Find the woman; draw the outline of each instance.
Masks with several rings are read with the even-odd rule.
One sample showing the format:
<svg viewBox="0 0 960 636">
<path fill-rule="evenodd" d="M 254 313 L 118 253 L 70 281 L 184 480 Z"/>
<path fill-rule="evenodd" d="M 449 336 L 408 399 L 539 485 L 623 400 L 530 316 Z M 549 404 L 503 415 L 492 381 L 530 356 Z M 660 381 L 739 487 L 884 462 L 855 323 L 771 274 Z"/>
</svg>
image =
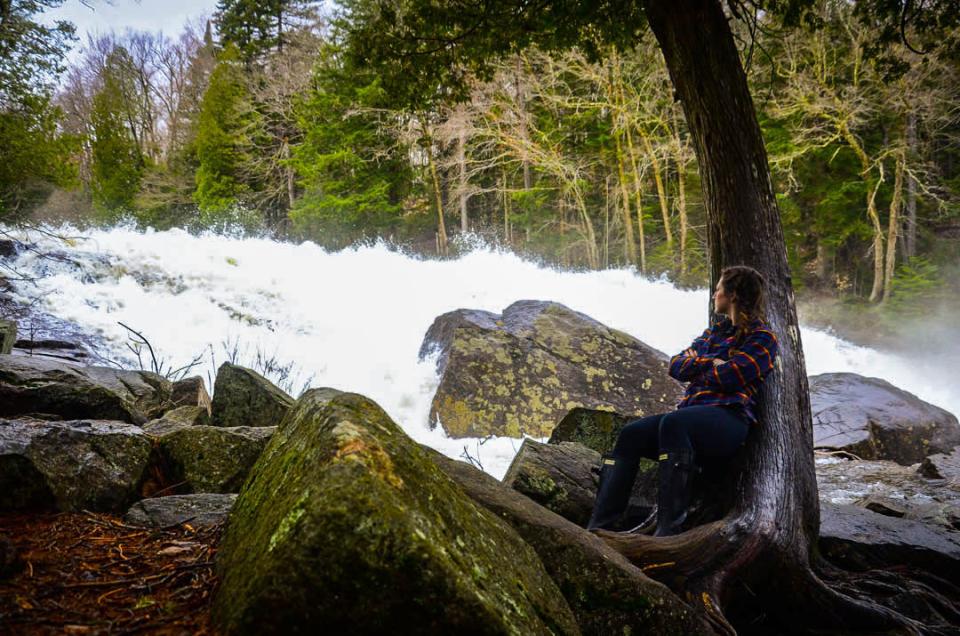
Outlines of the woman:
<svg viewBox="0 0 960 636">
<path fill-rule="evenodd" d="M 744 443 L 749 428 L 758 422 L 754 410 L 760 384 L 773 368 L 777 350 L 777 340 L 766 322 L 763 310 L 765 281 L 760 273 L 748 266 L 731 266 L 723 270 L 713 298 L 715 313 L 725 315 L 710 326 L 687 349 L 670 359 L 669 376 L 689 384 L 675 411 L 656 414 L 630 421 L 620 432 L 613 450 L 602 457 L 598 493 L 587 529 L 621 530 L 619 523 L 627 506 L 641 457 L 658 459 L 657 536 L 676 535 L 685 519 L 689 500 L 689 485 L 697 456 L 729 457 Z"/>
</svg>

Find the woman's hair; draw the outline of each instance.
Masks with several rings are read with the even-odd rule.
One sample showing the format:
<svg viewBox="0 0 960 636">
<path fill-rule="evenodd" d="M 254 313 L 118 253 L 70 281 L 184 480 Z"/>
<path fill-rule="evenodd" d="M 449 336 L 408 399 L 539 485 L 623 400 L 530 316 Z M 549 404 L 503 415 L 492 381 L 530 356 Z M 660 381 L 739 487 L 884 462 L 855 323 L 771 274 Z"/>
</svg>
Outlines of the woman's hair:
<svg viewBox="0 0 960 636">
<path fill-rule="evenodd" d="M 734 297 L 737 313 L 737 327 L 736 340 L 740 342 L 747 332 L 749 323 L 755 318 L 765 319 L 765 293 L 766 282 L 764 277 L 754 268 L 743 265 L 737 265 L 724 268 L 721 273 L 721 285 L 726 295 Z"/>
</svg>

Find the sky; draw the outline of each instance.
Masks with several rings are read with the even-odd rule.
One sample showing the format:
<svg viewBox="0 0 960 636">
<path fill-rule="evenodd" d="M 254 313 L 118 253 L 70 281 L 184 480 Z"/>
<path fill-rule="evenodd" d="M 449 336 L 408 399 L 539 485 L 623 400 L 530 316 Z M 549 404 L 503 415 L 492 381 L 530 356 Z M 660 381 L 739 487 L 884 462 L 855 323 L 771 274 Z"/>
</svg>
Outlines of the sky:
<svg viewBox="0 0 960 636">
<path fill-rule="evenodd" d="M 109 0 L 89 0 L 87 6 L 80 0 L 66 0 L 62 6 L 45 14 L 45 21 L 68 20 L 76 25 L 79 38 L 69 56 L 71 60 L 76 59 L 78 51 L 86 42 L 88 33 L 108 33 L 111 29 L 121 32 L 127 29 L 144 30 L 153 32 L 160 31 L 170 36 L 176 36 L 188 20 L 196 18 L 204 14 L 212 15 L 217 0 Z"/>
</svg>

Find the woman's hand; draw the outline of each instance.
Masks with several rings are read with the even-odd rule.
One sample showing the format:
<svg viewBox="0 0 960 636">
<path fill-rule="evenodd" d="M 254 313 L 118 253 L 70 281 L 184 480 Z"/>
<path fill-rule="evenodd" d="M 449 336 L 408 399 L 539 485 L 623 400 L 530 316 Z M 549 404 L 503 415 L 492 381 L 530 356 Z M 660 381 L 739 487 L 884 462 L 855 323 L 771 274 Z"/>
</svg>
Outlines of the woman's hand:
<svg viewBox="0 0 960 636">
<path fill-rule="evenodd" d="M 696 351 L 695 352 L 692 348 L 688 348 L 683 352 L 685 356 L 691 356 L 695 357 L 698 355 Z"/>
<path fill-rule="evenodd" d="M 723 360 L 719 358 L 714 358 L 713 357 L 712 362 L 714 366 L 718 366 L 726 362 L 726 360 Z"/>
</svg>

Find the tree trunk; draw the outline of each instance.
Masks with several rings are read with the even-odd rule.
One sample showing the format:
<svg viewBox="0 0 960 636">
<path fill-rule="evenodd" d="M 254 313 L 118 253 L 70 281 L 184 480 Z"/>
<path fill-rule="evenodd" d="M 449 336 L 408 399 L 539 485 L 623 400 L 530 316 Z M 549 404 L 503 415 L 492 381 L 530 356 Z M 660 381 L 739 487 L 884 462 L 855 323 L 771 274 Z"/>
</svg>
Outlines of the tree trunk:
<svg viewBox="0 0 960 636">
<path fill-rule="evenodd" d="M 912 175 L 906 175 L 906 213 L 907 221 L 905 231 L 906 244 L 904 258 L 910 258 L 916 254 L 916 240 L 917 184 Z M 910 159 L 916 156 L 917 148 L 916 128 L 917 120 L 916 114 L 911 112 L 907 117 L 907 152 Z"/>
<path fill-rule="evenodd" d="M 896 249 L 900 218 L 899 212 L 902 203 L 903 181 L 905 165 L 905 156 L 902 149 L 896 156 L 895 177 L 895 182 L 889 210 L 889 219 L 887 239 L 887 251 L 885 265 L 882 302 L 887 302 L 889 298 L 896 260 Z"/>
<path fill-rule="evenodd" d="M 461 233 L 467 233 L 469 230 L 469 223 L 467 209 L 468 199 L 467 184 L 466 160 L 465 155 L 466 135 L 465 131 L 461 130 L 458 137 L 457 158 L 459 169 L 459 202 L 461 221 Z"/>
<path fill-rule="evenodd" d="M 721 633 L 736 633 L 723 611 L 737 615 L 750 612 L 749 621 L 761 618 L 776 627 L 766 632 L 803 631 L 798 625 L 816 625 L 838 633 L 859 628 L 916 631 L 916 623 L 868 600 L 851 597 L 827 586 L 823 579 L 848 576 L 822 559 L 817 550 L 819 515 L 808 382 L 779 212 L 771 184 L 765 148 L 739 55 L 719 0 L 644 0 L 648 21 L 661 47 L 674 86 L 683 106 L 699 163 L 707 218 L 712 290 L 724 266 L 747 263 L 760 271 L 768 281 L 766 314 L 780 345 L 774 371 L 762 385 L 758 408 L 759 424 L 751 430 L 737 471 L 730 471 L 727 487 L 732 503 L 726 516 L 670 538 L 601 531 L 597 534 L 652 576 L 669 585 Z M 743 587 L 754 595 L 747 603 Z"/>
<path fill-rule="evenodd" d="M 688 228 L 685 191 L 686 153 L 686 142 L 681 140 L 678 115 L 675 103 L 672 108 L 674 132 L 674 140 L 675 160 L 677 172 L 678 189 L 677 204 L 680 227 L 680 270 L 681 276 L 685 276 L 687 272 L 687 264 L 686 260 Z"/>
</svg>

